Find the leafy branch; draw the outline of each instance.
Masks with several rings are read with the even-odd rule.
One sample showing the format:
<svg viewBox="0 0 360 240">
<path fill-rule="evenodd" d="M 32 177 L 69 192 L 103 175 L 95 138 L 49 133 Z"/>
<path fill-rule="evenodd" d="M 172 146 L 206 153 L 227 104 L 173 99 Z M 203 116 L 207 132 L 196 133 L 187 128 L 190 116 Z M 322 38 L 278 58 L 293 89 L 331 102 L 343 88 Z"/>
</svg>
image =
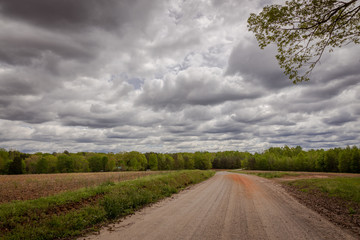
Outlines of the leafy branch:
<svg viewBox="0 0 360 240">
<path fill-rule="evenodd" d="M 360 41 L 360 6 L 358 0 L 343 1 L 329 0 L 293 0 L 286 1 L 284 5 L 275 5 L 265 6 L 262 12 L 257 15 L 252 13 L 248 19 L 248 30 L 254 32 L 260 47 L 263 48 L 272 43 L 277 44 L 278 53 L 276 57 L 279 63 L 280 67 L 284 69 L 284 73 L 295 83 L 303 81 L 308 81 L 311 73 L 320 60 L 327 48 L 331 52 L 335 48 L 352 43 L 358 44 Z M 308 68 L 305 72 L 303 66 Z"/>
</svg>

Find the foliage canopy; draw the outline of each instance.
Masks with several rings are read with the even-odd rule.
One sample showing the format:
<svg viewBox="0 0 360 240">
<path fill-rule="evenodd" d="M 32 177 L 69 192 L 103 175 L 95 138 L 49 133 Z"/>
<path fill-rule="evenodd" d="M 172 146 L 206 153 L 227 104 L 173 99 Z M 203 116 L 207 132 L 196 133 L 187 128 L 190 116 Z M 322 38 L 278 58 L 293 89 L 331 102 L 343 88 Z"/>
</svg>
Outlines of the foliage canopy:
<svg viewBox="0 0 360 240">
<path fill-rule="evenodd" d="M 358 0 L 339 1 L 335 0 L 293 0 L 286 1 L 284 5 L 272 5 L 264 7 L 262 11 L 257 15 L 252 13 L 248 19 L 248 30 L 254 32 L 260 47 L 263 48 L 272 43 L 277 44 L 278 53 L 276 57 L 279 63 L 280 67 L 284 69 L 284 73 L 295 83 L 309 80 L 309 76 L 317 63 L 319 62 L 325 50 L 333 51 L 333 48 L 341 47 L 350 43 L 358 44 L 360 41 L 360 5 Z M 302 71 L 305 65 L 308 70 Z"/>
</svg>

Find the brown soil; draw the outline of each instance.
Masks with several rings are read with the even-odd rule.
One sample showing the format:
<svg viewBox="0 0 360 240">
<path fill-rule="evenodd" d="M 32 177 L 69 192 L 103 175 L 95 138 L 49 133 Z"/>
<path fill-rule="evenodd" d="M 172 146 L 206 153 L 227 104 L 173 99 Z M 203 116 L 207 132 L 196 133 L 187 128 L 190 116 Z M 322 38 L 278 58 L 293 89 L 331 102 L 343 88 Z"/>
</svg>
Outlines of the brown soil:
<svg viewBox="0 0 360 240">
<path fill-rule="evenodd" d="M 331 173 L 313 172 L 291 172 L 297 174 L 299 174 L 294 176 L 291 175 L 285 176 L 278 180 L 290 180 L 288 181 L 302 179 L 321 178 L 325 178 L 344 177 L 360 177 L 360 174 L 352 173 Z"/>
<path fill-rule="evenodd" d="M 80 209 L 88 205 L 95 205 L 99 200 L 103 199 L 103 194 L 99 194 L 89 198 L 83 199 L 79 202 L 75 202 L 69 203 L 63 205 L 57 206 L 53 206 L 55 207 L 49 209 L 44 213 L 47 215 L 55 215 L 53 214 L 59 215 L 63 215 L 70 211 Z"/>
<path fill-rule="evenodd" d="M 73 173 L 51 174 L 14 175 L 0 175 L 0 204 L 3 203 L 15 200 L 28 200 L 53 195 L 61 192 L 99 185 L 107 181 L 116 182 L 129 180 L 148 175 L 159 173 L 155 171 L 144 171 L 140 172 L 115 172 L 93 173 Z"/>
<path fill-rule="evenodd" d="M 360 174 L 356 173 L 338 173 L 318 172 L 309 172 L 289 171 L 273 171 L 274 172 L 284 172 L 289 173 L 295 175 L 286 175 L 281 178 L 275 180 L 296 180 L 301 179 L 320 178 L 324 178 L 343 177 L 360 177 Z M 260 173 L 264 172 L 265 173 L 272 172 L 272 171 L 260 170 L 246 170 L 246 172 Z"/>
<path fill-rule="evenodd" d="M 340 198 L 328 196 L 321 192 L 317 190 L 313 190 L 309 192 L 302 192 L 299 188 L 285 184 L 282 186 L 294 197 L 301 203 L 325 217 L 330 221 L 337 225 L 350 230 L 356 234 L 360 237 L 360 204 L 344 200 Z"/>
</svg>

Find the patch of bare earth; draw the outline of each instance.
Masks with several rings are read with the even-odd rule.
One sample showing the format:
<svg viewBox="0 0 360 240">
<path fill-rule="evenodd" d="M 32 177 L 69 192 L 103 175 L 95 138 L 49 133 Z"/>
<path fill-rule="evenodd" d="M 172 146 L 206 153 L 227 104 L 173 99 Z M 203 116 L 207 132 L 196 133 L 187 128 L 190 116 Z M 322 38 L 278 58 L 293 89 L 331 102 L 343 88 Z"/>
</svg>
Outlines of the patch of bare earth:
<svg viewBox="0 0 360 240">
<path fill-rule="evenodd" d="M 284 181 L 289 180 L 287 181 L 303 179 L 324 178 L 343 177 L 358 177 L 360 176 L 359 174 L 349 173 L 331 173 L 313 172 L 294 172 L 294 175 L 286 175 L 283 177 L 276 180 L 282 181 Z"/>
<path fill-rule="evenodd" d="M 106 182 L 117 182 L 135 179 L 141 177 L 153 174 L 159 173 L 159 171 L 141 171 L 137 172 L 112 172 L 90 173 L 70 173 L 48 174 L 9 175 L 0 175 L 0 204 L 16 200 L 25 200 L 36 199 L 42 197 L 50 196 L 58 193 L 99 185 Z"/>
<path fill-rule="evenodd" d="M 307 192 L 302 191 L 299 187 L 287 185 L 283 183 L 288 181 L 301 179 L 320 178 L 343 177 L 358 177 L 358 174 L 344 174 L 322 173 L 306 173 L 295 176 L 287 176 L 283 178 L 274 180 L 280 183 L 287 192 L 301 203 L 328 219 L 331 222 L 356 234 L 360 237 L 360 204 L 342 199 L 338 197 L 329 196 L 319 190 L 311 190 Z"/>
</svg>

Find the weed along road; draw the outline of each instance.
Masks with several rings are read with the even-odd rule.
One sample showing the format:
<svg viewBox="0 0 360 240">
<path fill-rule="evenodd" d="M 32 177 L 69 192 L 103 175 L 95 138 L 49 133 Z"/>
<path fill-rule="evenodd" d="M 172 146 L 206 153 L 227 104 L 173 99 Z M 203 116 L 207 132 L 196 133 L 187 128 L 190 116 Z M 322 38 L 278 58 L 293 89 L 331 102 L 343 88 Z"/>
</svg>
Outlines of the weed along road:
<svg viewBox="0 0 360 240">
<path fill-rule="evenodd" d="M 347 233 L 299 203 L 287 194 L 282 188 L 271 181 L 255 176 L 222 172 L 218 172 L 214 177 L 157 204 L 145 208 L 133 215 L 124 219 L 120 222 L 109 226 L 100 231 L 100 234 L 86 237 L 85 239 L 99 239 L 103 240 L 112 239 L 148 239 L 152 240 L 167 239 L 284 239 L 357 239 L 351 233 Z"/>
</svg>

